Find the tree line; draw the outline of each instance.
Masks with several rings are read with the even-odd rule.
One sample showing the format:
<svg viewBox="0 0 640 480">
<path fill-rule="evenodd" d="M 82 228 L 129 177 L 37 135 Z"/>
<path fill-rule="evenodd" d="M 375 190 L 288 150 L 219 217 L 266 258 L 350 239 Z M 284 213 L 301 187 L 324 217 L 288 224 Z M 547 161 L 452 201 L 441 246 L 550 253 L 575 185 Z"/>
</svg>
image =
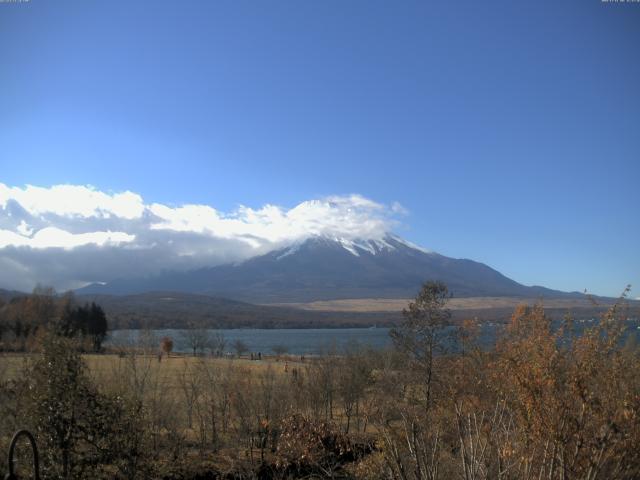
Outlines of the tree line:
<svg viewBox="0 0 640 480">
<path fill-rule="evenodd" d="M 52 288 L 36 287 L 32 294 L 15 297 L 6 302 L 0 299 L 0 351 L 13 351 L 22 352 L 38 348 L 46 332 L 53 331 L 56 335 L 69 338 L 79 338 L 84 349 L 96 352 L 100 351 L 108 331 L 108 323 L 106 315 L 102 307 L 93 302 L 89 303 L 79 304 L 71 292 L 60 296 Z"/>
</svg>

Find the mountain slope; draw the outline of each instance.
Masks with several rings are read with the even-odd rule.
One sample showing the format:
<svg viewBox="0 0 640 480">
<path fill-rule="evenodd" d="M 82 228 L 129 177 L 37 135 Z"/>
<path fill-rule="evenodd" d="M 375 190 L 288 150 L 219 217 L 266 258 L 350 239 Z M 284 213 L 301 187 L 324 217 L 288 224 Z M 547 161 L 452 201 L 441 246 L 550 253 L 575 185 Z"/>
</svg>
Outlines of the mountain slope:
<svg viewBox="0 0 640 480">
<path fill-rule="evenodd" d="M 104 308 L 109 320 L 110 329 L 133 328 L 184 328 L 194 326 L 212 328 L 303 328 L 360 327 L 376 325 L 384 326 L 393 324 L 401 317 L 400 310 L 393 312 L 311 312 L 293 308 L 263 305 L 255 305 L 216 297 L 177 292 L 148 292 L 143 294 L 127 295 L 77 295 L 78 302 L 96 302 Z"/>
<path fill-rule="evenodd" d="M 382 239 L 356 241 L 318 236 L 234 265 L 224 265 L 187 272 L 168 272 L 152 278 L 133 278 L 116 280 L 105 285 L 91 285 L 78 292 L 85 294 L 131 294 L 152 291 L 177 291 L 213 295 L 259 303 L 296 302 L 353 298 L 412 298 L 425 280 L 442 280 L 456 297 L 481 296 L 513 296 L 532 297 L 543 296 L 548 298 L 580 295 L 559 292 L 540 287 L 525 287 L 484 264 L 466 259 L 455 259 L 421 249 L 397 237 L 389 235 Z"/>
</svg>

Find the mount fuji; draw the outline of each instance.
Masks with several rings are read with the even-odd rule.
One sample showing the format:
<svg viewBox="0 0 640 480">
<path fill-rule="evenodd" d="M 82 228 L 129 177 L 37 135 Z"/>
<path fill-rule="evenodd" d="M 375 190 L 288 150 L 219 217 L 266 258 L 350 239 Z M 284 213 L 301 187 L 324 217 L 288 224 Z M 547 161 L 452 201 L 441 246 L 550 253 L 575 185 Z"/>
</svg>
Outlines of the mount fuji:
<svg viewBox="0 0 640 480">
<path fill-rule="evenodd" d="M 91 284 L 77 291 L 82 294 L 127 295 L 156 291 L 168 291 L 210 295 L 255 303 L 309 302 L 323 300 L 377 298 L 404 299 L 413 297 L 426 280 L 439 280 L 444 282 L 455 297 L 537 297 L 554 298 L 583 296 L 577 293 L 565 293 L 537 286 L 525 286 L 505 276 L 485 264 L 467 259 L 454 259 L 423 249 L 391 234 L 375 239 L 350 239 L 327 235 L 312 236 L 260 256 L 254 257 L 240 263 L 210 267 L 184 272 L 166 272 L 156 276 L 143 278 L 121 278 L 102 284 Z"/>
</svg>

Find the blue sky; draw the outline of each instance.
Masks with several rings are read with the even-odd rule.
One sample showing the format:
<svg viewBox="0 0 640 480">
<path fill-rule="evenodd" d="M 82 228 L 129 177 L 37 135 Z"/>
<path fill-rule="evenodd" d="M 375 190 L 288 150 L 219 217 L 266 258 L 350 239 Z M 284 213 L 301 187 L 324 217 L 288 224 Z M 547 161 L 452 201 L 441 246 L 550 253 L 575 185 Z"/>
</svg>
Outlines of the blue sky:
<svg viewBox="0 0 640 480">
<path fill-rule="evenodd" d="M 640 52 L 640 4 L 603 3 L 599 0 L 515 2 L 511 1 L 406 2 L 374 1 L 152 1 L 121 2 L 32 0 L 26 3 L 0 3 L 0 182 L 10 186 L 93 185 L 104 192 L 134 191 L 150 203 L 210 205 L 226 213 L 243 204 L 257 209 L 268 203 L 290 208 L 306 200 L 355 193 L 386 205 L 398 202 L 408 210 L 396 232 L 414 242 L 447 255 L 481 260 L 522 283 L 616 295 L 628 283 L 635 284 L 634 296 L 640 296 Z"/>
</svg>

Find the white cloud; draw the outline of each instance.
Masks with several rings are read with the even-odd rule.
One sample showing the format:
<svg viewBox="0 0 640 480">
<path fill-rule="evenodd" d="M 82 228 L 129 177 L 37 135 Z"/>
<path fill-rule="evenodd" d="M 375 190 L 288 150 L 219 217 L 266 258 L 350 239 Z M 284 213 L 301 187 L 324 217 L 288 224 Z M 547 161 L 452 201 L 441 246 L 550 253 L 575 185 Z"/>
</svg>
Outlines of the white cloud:
<svg viewBox="0 0 640 480">
<path fill-rule="evenodd" d="M 211 207 L 203 205 L 187 205 L 176 208 L 171 208 L 164 205 L 154 204 L 148 208 L 158 220 L 150 225 L 151 230 L 165 230 L 205 234 L 222 238 L 233 238 L 243 241 L 261 239 L 263 243 L 277 243 L 300 239 L 310 235 L 332 235 L 349 238 L 380 238 L 387 232 L 392 222 L 391 217 L 392 211 L 384 206 L 358 195 L 352 195 L 343 197 L 330 197 L 325 199 L 306 201 L 289 210 L 269 204 L 257 210 L 242 205 L 235 212 L 225 215 Z"/>
<path fill-rule="evenodd" d="M 5 207 L 9 200 L 15 200 L 25 209 L 34 215 L 49 214 L 72 217 L 108 217 L 112 215 L 127 219 L 139 218 L 144 211 L 144 207 L 141 196 L 128 191 L 115 194 L 108 194 L 95 190 L 92 186 L 58 185 L 48 188 L 39 187 L 28 185 L 24 188 L 14 187 L 12 188 L 0 183 L 0 207 Z"/>
<path fill-rule="evenodd" d="M 361 239 L 380 239 L 396 224 L 395 217 L 406 214 L 406 210 L 396 202 L 389 207 L 359 195 L 335 196 L 303 202 L 290 209 L 268 204 L 256 209 L 242 205 L 233 212 L 223 213 L 212 206 L 188 204 L 174 207 L 157 203 L 145 203 L 140 195 L 132 192 L 106 193 L 89 186 L 70 185 L 10 187 L 0 183 L 0 287 L 27 289 L 39 282 L 53 285 L 59 289 L 74 288 L 90 282 L 105 281 L 120 277 L 148 275 L 165 270 L 182 270 L 244 260 L 313 235 L 335 236 L 350 241 Z"/>
<path fill-rule="evenodd" d="M 106 232 L 100 231 L 77 234 L 73 234 L 55 227 L 47 227 L 40 230 L 31 237 L 22 235 L 6 230 L 0 230 L 0 249 L 10 246 L 27 247 L 38 249 L 56 248 L 71 249 L 81 246 L 93 244 L 98 246 L 111 245 L 118 245 L 124 243 L 132 242 L 136 237 L 123 232 Z"/>
<path fill-rule="evenodd" d="M 29 237 L 33 233 L 33 229 L 29 227 L 29 226 L 23 219 L 16 229 L 19 234 L 25 236 Z"/>
<path fill-rule="evenodd" d="M 391 208 L 392 212 L 393 212 L 400 215 L 408 215 L 408 210 L 398 202 L 397 201 L 392 203 Z"/>
</svg>

